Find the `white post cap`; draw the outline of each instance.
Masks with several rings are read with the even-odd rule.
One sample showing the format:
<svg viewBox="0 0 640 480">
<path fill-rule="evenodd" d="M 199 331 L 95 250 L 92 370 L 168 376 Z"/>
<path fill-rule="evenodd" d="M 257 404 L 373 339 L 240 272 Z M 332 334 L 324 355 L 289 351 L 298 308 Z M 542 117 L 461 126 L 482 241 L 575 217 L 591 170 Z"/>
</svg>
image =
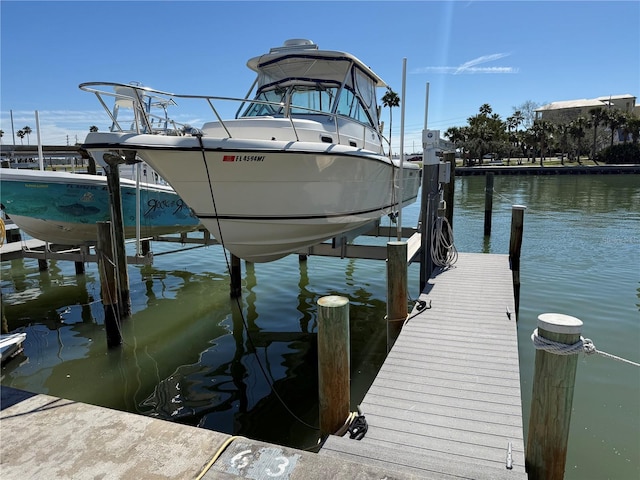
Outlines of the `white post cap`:
<svg viewBox="0 0 640 480">
<path fill-rule="evenodd" d="M 322 307 L 334 308 L 335 307 L 342 307 L 349 303 L 349 299 L 345 297 L 341 296 L 333 295 L 328 295 L 330 296 L 325 296 L 318 299 L 317 304 Z"/>
<path fill-rule="evenodd" d="M 538 328 L 544 329 L 545 331 L 562 334 L 580 334 L 583 323 L 580 319 L 568 315 L 557 313 L 545 313 L 539 315 L 537 324 Z"/>
</svg>

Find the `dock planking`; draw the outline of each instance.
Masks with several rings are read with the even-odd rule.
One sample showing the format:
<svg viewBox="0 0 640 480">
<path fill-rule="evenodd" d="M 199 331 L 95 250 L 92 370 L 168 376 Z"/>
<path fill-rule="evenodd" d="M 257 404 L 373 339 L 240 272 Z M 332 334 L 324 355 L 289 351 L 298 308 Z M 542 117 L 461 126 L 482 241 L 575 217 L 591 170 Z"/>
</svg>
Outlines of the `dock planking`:
<svg viewBox="0 0 640 480">
<path fill-rule="evenodd" d="M 461 253 L 453 268 L 435 271 L 420 297 L 427 305 L 420 313 L 414 310 L 361 404 L 369 429 L 361 441 L 330 435 L 319 453 L 368 464 L 373 464 L 426 479 L 525 479 L 523 434 L 517 335 L 512 279 L 507 255 Z M 507 468 L 509 445 L 511 445 L 511 468 Z"/>
</svg>

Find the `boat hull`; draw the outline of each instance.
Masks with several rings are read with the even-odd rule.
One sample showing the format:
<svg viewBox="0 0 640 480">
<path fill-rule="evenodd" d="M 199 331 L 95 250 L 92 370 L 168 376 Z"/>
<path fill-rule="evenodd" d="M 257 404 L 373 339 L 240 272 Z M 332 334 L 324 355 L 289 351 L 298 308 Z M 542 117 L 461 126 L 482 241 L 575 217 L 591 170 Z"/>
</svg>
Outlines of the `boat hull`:
<svg viewBox="0 0 640 480">
<path fill-rule="evenodd" d="M 383 156 L 343 146 L 308 142 L 287 142 L 202 138 L 202 143 L 195 137 L 165 137 L 154 135 L 115 134 L 89 134 L 84 146 L 98 161 L 109 148 L 121 151 L 132 150 L 160 174 L 192 208 L 205 227 L 234 255 L 252 262 L 271 261 L 370 223 L 399 208 L 394 187 L 400 172 L 397 163 Z M 420 168 L 415 165 L 408 165 L 403 169 L 404 181 L 404 205 L 414 202 L 421 182 Z"/>
<path fill-rule="evenodd" d="M 31 236 L 48 242 L 66 245 L 78 245 L 97 242 L 97 222 L 111 220 L 106 177 L 102 176 L 56 172 L 1 169 L 0 174 L 0 200 L 10 218 L 25 232 Z M 194 231 L 201 223 L 185 203 L 170 186 L 147 184 L 140 184 L 140 236 L 149 236 Z M 136 237 L 136 181 L 120 179 L 125 238 Z"/>
</svg>

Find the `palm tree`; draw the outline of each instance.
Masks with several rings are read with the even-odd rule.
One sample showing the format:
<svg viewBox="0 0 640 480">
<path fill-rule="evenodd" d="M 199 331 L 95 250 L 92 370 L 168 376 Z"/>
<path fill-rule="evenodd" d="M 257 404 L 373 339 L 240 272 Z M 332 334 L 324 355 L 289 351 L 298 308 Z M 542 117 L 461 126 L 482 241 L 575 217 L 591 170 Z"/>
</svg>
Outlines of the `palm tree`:
<svg viewBox="0 0 640 480">
<path fill-rule="evenodd" d="M 597 107 L 589 110 L 588 112 L 590 116 L 589 125 L 593 127 L 593 145 L 590 157 L 595 160 L 596 149 L 597 128 L 603 121 L 605 117 L 605 113 L 603 109 L 599 107 Z"/>
<path fill-rule="evenodd" d="M 588 124 L 587 120 L 581 116 L 569 123 L 569 132 L 572 137 L 576 140 L 576 155 L 578 164 L 581 164 L 580 158 L 580 154 L 582 150 L 582 140 L 585 136 L 585 129 L 587 128 Z"/>
<path fill-rule="evenodd" d="M 460 151 L 463 161 L 463 165 L 466 165 L 468 159 L 465 156 L 467 145 L 468 135 L 469 131 L 468 127 L 449 127 L 444 134 Z"/>
<path fill-rule="evenodd" d="M 553 127 L 551 123 L 547 121 L 543 120 L 536 120 L 530 130 L 532 134 L 535 141 L 539 147 L 540 151 L 540 167 L 544 166 L 544 162 L 546 150 L 549 138 L 552 132 Z"/>
<path fill-rule="evenodd" d="M 640 138 L 640 117 L 633 116 L 629 116 L 627 120 L 624 128 L 625 134 L 625 141 L 630 134 L 633 144 L 637 144 Z"/>
<path fill-rule="evenodd" d="M 479 109 L 479 114 L 485 116 L 487 116 L 491 114 L 492 113 L 492 109 L 490 105 L 486 103 L 485 102 Z"/>
<path fill-rule="evenodd" d="M 513 114 L 512 117 L 514 120 L 516 132 L 517 132 L 517 130 L 518 126 L 522 125 L 524 121 L 524 116 L 521 111 L 516 109 Z"/>
<path fill-rule="evenodd" d="M 522 113 L 518 110 L 515 110 L 512 116 L 507 117 L 506 123 L 510 146 L 509 149 L 509 156 L 507 160 L 507 164 L 510 165 L 510 157 L 513 149 L 518 147 L 518 126 L 522 123 L 523 119 Z"/>
<path fill-rule="evenodd" d="M 626 118 L 624 113 L 616 110 L 611 110 L 606 112 L 606 114 L 603 119 L 603 123 L 607 125 L 611 131 L 610 146 L 613 146 L 614 140 L 615 132 L 626 123 Z"/>
<path fill-rule="evenodd" d="M 23 145 L 23 138 L 24 138 L 26 134 L 25 134 L 24 130 L 17 130 L 19 131 L 15 134 L 20 138 L 21 141 L 21 145 Z"/>
<path fill-rule="evenodd" d="M 27 137 L 28 143 L 29 146 L 29 136 L 32 132 L 32 129 L 28 126 L 24 126 L 22 130 Z"/>
<path fill-rule="evenodd" d="M 92 132 L 98 132 L 98 127 L 94 125 L 92 125 L 91 127 L 90 125 L 89 131 Z"/>
<path fill-rule="evenodd" d="M 393 157 L 392 156 L 391 142 L 392 126 L 392 108 L 400 106 L 400 99 L 397 93 L 387 86 L 387 90 L 385 94 L 382 98 L 383 105 L 389 108 L 389 115 L 390 119 L 389 124 L 389 137 L 388 141 L 389 145 L 389 158 Z"/>
<path fill-rule="evenodd" d="M 568 137 L 570 133 L 570 123 L 561 123 L 556 125 L 556 131 L 559 133 L 560 137 L 559 141 L 559 145 L 561 149 L 561 164 L 564 165 L 564 158 L 567 151 L 568 141 Z"/>
</svg>

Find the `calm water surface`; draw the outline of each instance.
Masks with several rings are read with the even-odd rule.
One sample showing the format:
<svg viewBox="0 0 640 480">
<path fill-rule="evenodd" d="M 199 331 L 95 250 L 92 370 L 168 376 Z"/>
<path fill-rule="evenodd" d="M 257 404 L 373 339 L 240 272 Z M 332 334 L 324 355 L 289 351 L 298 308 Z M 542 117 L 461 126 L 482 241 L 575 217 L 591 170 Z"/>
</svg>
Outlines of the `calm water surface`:
<svg viewBox="0 0 640 480">
<path fill-rule="evenodd" d="M 243 265 L 243 296 L 238 302 L 229 298 L 229 281 L 222 249 L 212 246 L 159 256 L 180 246 L 155 243 L 154 266 L 129 266 L 133 316 L 123 324 L 123 347 L 107 352 L 97 267 L 88 263 L 85 275 L 75 276 L 73 262 L 50 262 L 49 271 L 39 273 L 36 260 L 3 261 L 0 272 L 3 301 L 8 330 L 27 332 L 24 355 L 2 368 L 2 385 L 157 417 L 295 447 L 312 449 L 317 442 L 316 301 L 324 295 L 337 294 L 350 298 L 353 409 L 362 400 L 385 356 L 385 262 L 312 258 L 301 264 L 295 255 L 269 264 Z M 457 178 L 454 224 L 457 249 L 466 252 L 508 253 L 511 204 L 526 204 L 521 274 L 522 285 L 519 330 L 521 377 L 525 431 L 528 423 L 534 355 L 530 337 L 540 313 L 559 312 L 583 319 L 583 336 L 591 338 L 599 350 L 640 362 L 640 177 L 633 175 L 496 177 L 492 237 L 483 239 L 485 177 Z M 640 369 L 599 356 L 579 357 L 567 463 L 566 479 L 640 479 Z M 418 267 L 409 268 L 410 297 L 418 297 Z M 418 215 L 417 204 L 404 211 L 404 225 L 415 225 Z"/>
</svg>

